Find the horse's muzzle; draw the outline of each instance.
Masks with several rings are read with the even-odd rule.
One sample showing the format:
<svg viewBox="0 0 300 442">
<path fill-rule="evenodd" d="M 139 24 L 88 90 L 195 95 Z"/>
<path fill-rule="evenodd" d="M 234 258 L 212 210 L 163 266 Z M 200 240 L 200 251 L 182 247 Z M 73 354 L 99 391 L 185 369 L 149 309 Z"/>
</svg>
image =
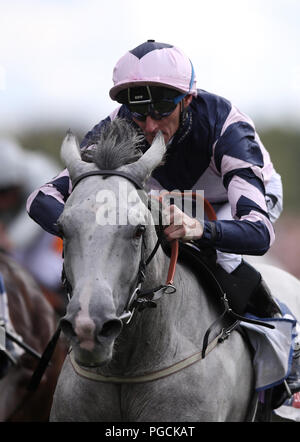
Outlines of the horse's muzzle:
<svg viewBox="0 0 300 442">
<path fill-rule="evenodd" d="M 105 320 L 95 319 L 94 320 L 89 317 L 80 317 L 80 315 L 76 316 L 75 318 L 67 314 L 60 320 L 60 325 L 63 333 L 70 343 L 74 352 L 76 361 L 81 365 L 90 366 L 99 366 L 110 361 L 112 355 L 113 345 L 115 340 L 122 330 L 122 320 L 115 318 Z"/>
</svg>

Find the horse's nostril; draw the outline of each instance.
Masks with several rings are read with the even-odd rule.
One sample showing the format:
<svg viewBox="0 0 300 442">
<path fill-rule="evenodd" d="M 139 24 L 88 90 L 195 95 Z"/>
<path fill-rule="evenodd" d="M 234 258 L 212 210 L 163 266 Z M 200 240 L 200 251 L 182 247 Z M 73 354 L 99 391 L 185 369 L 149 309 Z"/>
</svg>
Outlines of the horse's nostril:
<svg viewBox="0 0 300 442">
<path fill-rule="evenodd" d="M 71 339 L 71 338 L 76 336 L 76 334 L 72 325 L 67 319 L 61 319 L 60 322 L 60 324 L 62 331 L 67 338 Z"/>
<path fill-rule="evenodd" d="M 122 327 L 122 322 L 119 320 L 111 320 L 104 323 L 104 324 L 100 332 L 99 333 L 99 337 L 103 337 L 114 338 L 120 334 Z"/>
</svg>

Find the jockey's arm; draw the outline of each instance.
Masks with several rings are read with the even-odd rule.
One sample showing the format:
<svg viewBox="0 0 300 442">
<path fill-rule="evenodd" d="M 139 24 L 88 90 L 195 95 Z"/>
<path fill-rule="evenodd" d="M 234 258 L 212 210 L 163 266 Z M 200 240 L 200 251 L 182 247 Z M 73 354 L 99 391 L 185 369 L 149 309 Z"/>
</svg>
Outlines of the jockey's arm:
<svg viewBox="0 0 300 442">
<path fill-rule="evenodd" d="M 282 186 L 280 176 L 274 169 L 269 156 L 256 133 L 251 138 L 251 132 L 245 127 L 237 128 L 233 126 L 232 130 L 228 129 L 215 145 L 215 163 L 222 177 L 224 186 L 227 192 L 232 214 L 232 220 L 205 221 L 202 223 L 185 215 L 176 207 L 171 207 L 170 225 L 165 231 L 167 239 L 197 240 L 199 246 L 210 246 L 224 252 L 240 254 L 259 255 L 265 254 L 273 242 L 275 237 L 272 223 L 278 218 L 282 209 Z M 181 217 L 182 223 L 178 222 Z M 238 143 L 233 142 L 238 139 Z"/>
<path fill-rule="evenodd" d="M 64 205 L 72 190 L 72 183 L 67 169 L 65 169 L 52 180 L 31 193 L 27 200 L 26 210 L 31 218 L 45 230 L 50 233 L 57 236 L 62 236 L 57 225 L 57 221 L 64 209 Z M 84 138 L 81 144 L 81 149 L 84 150 L 88 148 L 98 136 L 104 123 L 110 119 L 108 116 L 107 118 L 94 127 Z"/>
<path fill-rule="evenodd" d="M 56 177 L 50 182 L 31 193 L 27 200 L 27 211 L 30 217 L 36 222 L 45 230 L 53 235 L 60 236 L 60 233 L 56 223 L 59 217 L 63 211 L 65 202 L 71 192 L 71 181 L 67 169 L 65 169 Z"/>
</svg>

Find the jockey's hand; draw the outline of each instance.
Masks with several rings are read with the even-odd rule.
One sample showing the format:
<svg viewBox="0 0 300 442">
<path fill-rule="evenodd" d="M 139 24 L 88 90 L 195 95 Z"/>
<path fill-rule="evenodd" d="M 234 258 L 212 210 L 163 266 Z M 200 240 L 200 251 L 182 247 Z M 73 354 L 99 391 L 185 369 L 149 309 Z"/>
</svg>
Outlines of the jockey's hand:
<svg viewBox="0 0 300 442">
<path fill-rule="evenodd" d="M 169 225 L 165 228 L 164 232 L 167 240 L 171 241 L 175 239 L 180 239 L 184 241 L 188 241 L 202 238 L 203 231 L 203 227 L 200 222 L 196 219 L 190 217 L 179 209 L 176 205 L 171 205 L 164 209 L 164 213 L 165 219 Z"/>
</svg>

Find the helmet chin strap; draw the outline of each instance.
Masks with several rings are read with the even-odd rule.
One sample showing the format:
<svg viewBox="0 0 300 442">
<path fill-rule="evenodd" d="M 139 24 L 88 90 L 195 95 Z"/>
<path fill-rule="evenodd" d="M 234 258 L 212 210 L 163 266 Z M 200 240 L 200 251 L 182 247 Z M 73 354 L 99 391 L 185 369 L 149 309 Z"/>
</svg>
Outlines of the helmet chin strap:
<svg viewBox="0 0 300 442">
<path fill-rule="evenodd" d="M 180 114 L 179 123 L 179 127 L 181 127 L 184 122 L 186 118 L 187 112 L 187 106 L 185 109 L 184 105 L 183 98 L 180 102 Z"/>
</svg>

